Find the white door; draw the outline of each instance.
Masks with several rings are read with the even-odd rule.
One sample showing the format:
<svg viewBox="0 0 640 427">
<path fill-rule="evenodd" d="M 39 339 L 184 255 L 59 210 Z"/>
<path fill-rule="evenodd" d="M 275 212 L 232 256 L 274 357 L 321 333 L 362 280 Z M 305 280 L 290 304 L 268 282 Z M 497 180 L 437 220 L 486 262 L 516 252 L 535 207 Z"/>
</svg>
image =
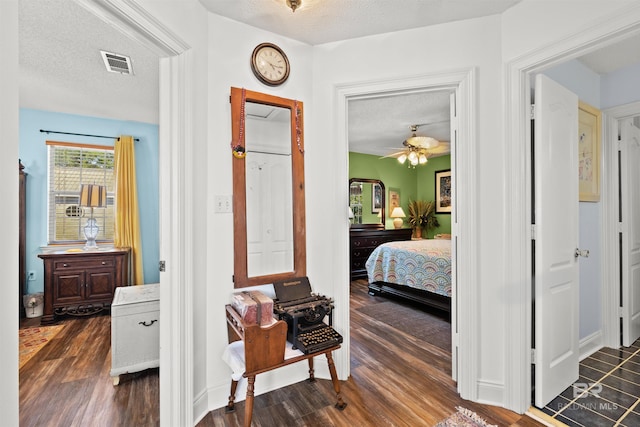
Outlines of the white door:
<svg viewBox="0 0 640 427">
<path fill-rule="evenodd" d="M 543 407 L 578 379 L 578 340 L 579 326 L 578 263 L 576 252 L 579 237 L 578 220 L 578 100 L 577 96 L 545 76 L 537 74 L 535 86 L 534 166 L 535 244 L 534 261 L 534 290 L 535 406 Z"/>
<path fill-rule="evenodd" d="M 620 173 L 621 201 L 622 243 L 622 336 L 624 346 L 629 346 L 640 337 L 640 166 L 640 129 L 634 126 L 630 119 L 620 121 L 621 140 L 620 147 Z"/>
<path fill-rule="evenodd" d="M 261 212 L 259 216 L 247 222 L 247 265 L 249 277 L 283 271 L 293 271 L 293 246 L 292 199 L 290 191 L 271 191 L 276 188 L 282 189 L 291 188 L 291 163 L 290 156 L 257 152 L 249 152 L 246 158 L 246 208 L 247 212 Z"/>
</svg>

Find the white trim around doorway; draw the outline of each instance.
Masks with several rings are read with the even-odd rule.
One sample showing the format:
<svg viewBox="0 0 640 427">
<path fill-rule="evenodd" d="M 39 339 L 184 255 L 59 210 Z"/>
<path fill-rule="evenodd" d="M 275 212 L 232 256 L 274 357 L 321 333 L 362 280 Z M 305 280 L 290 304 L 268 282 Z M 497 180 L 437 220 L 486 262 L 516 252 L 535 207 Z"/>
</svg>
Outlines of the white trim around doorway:
<svg viewBox="0 0 640 427">
<path fill-rule="evenodd" d="M 375 95 L 449 89 L 456 92 L 457 122 L 458 135 L 456 150 L 452 150 L 456 157 L 453 161 L 458 172 L 454 182 L 457 201 L 457 213 L 452 220 L 452 242 L 456 242 L 456 258 L 465 261 L 456 265 L 454 275 L 457 285 L 452 302 L 452 328 L 457 319 L 457 335 L 453 345 L 457 345 L 458 366 L 457 373 L 458 390 L 462 398 L 476 401 L 482 385 L 478 383 L 478 321 L 478 288 L 471 285 L 479 273 L 476 259 L 478 239 L 475 215 L 477 203 L 477 157 L 475 140 L 476 132 L 476 83 L 477 73 L 475 68 L 466 69 L 373 82 L 361 82 L 337 86 L 334 92 L 336 123 L 337 156 L 341 167 L 336 175 L 336 188 L 340 188 L 336 195 L 336 203 L 341 207 L 348 198 L 348 179 L 347 101 L 352 98 L 370 97 Z M 349 364 L 350 344 L 347 339 L 343 346 L 347 351 L 341 352 L 336 364 L 341 378 L 349 376 Z M 348 227 L 338 229 L 336 239 L 342 243 L 343 259 L 348 260 L 348 246 L 349 238 Z M 349 324 L 349 306 L 337 310 L 336 318 L 337 324 Z M 342 301 L 349 301 L 349 287 L 342 287 L 335 290 Z M 346 261 L 343 273 L 348 284 L 348 265 Z"/>
<path fill-rule="evenodd" d="M 133 0 L 78 0 L 80 4 L 98 17 L 145 46 L 161 57 L 159 71 L 159 106 L 160 186 L 163 190 L 160 199 L 160 259 L 166 262 L 168 272 L 160 274 L 161 291 L 160 302 L 160 362 L 163 367 L 160 371 L 160 420 L 163 425 L 193 425 L 194 410 L 193 393 L 193 349 L 192 334 L 193 274 L 189 264 L 192 258 L 193 238 L 189 217 L 193 199 L 191 169 L 193 140 L 192 131 L 193 116 L 190 81 L 195 66 L 189 46 Z"/>
<path fill-rule="evenodd" d="M 504 244 L 510 257 L 505 263 L 506 283 L 511 284 L 510 295 L 514 296 L 508 308 L 507 341 L 505 347 L 509 353 L 504 359 L 508 361 L 506 382 L 507 396 L 504 407 L 523 414 L 531 406 L 531 333 L 532 329 L 531 312 L 532 279 L 531 220 L 531 171 L 530 78 L 532 74 L 565 61 L 598 49 L 634 34 L 640 34 L 640 7 L 620 11 L 595 25 L 586 26 L 582 31 L 536 50 L 505 65 L 505 81 L 504 102 L 506 107 L 504 141 L 514 141 L 518 143 L 505 144 L 505 204 L 511 212 L 506 217 Z M 603 224 L 601 233 L 606 233 L 607 229 Z M 610 191 L 603 187 L 603 193 Z"/>
<path fill-rule="evenodd" d="M 602 153 L 603 157 L 602 192 L 602 241 L 603 247 L 602 284 L 603 342 L 604 346 L 615 348 L 621 346 L 620 305 L 620 271 L 619 218 L 618 209 L 620 205 L 619 194 L 619 175 L 618 152 L 619 124 L 620 120 L 640 115 L 640 101 L 603 110 L 603 144 Z"/>
</svg>

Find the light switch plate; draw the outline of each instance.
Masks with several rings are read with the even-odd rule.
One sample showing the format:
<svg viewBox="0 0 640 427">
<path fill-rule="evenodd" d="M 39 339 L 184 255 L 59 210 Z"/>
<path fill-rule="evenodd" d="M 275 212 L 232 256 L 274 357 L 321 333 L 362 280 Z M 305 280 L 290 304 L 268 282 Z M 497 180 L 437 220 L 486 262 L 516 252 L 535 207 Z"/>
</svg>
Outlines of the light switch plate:
<svg viewBox="0 0 640 427">
<path fill-rule="evenodd" d="M 224 195 L 216 195 L 214 199 L 215 206 L 214 211 L 216 213 L 232 213 L 232 196 Z"/>
</svg>

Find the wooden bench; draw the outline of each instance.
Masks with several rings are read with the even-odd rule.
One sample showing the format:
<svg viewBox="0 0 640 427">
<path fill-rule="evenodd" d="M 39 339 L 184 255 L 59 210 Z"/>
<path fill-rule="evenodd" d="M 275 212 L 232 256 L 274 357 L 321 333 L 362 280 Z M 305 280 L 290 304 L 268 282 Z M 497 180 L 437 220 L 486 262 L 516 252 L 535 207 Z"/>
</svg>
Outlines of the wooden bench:
<svg viewBox="0 0 640 427">
<path fill-rule="evenodd" d="M 339 349 L 339 345 L 314 353 L 298 355 L 285 360 L 285 352 L 287 333 L 287 323 L 281 320 L 268 327 L 261 327 L 255 324 L 251 325 L 245 324 L 241 317 L 231 305 L 226 305 L 226 311 L 229 339 L 230 343 L 240 340 L 244 342 L 244 357 L 245 367 L 243 377 L 247 378 L 248 382 L 245 405 L 245 417 L 244 426 L 249 427 L 251 424 L 254 398 L 255 375 L 308 359 L 309 369 L 309 382 L 315 382 L 313 362 L 313 358 L 322 354 L 326 356 L 333 385 L 337 398 L 336 408 L 343 410 L 347 405 L 341 397 L 340 386 L 332 356 L 332 351 Z M 232 379 L 229 401 L 225 412 L 234 412 L 235 392 L 239 381 Z"/>
</svg>

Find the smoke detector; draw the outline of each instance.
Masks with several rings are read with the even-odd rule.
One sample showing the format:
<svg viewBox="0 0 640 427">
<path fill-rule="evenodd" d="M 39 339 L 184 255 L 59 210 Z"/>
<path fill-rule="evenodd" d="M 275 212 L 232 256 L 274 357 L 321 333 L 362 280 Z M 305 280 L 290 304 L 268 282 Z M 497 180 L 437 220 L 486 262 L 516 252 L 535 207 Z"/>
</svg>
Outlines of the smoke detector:
<svg viewBox="0 0 640 427">
<path fill-rule="evenodd" d="M 117 73 L 129 75 L 133 75 L 131 60 L 128 56 L 122 55 L 104 51 L 100 50 L 107 71 Z"/>
</svg>

